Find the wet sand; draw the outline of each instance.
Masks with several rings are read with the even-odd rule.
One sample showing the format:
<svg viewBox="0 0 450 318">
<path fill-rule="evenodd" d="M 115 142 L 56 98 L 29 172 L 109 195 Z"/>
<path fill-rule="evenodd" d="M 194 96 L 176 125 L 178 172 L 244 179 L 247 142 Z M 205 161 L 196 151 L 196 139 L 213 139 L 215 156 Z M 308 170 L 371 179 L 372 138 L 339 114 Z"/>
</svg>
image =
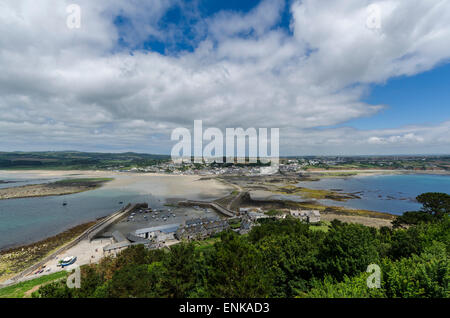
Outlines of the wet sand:
<svg viewBox="0 0 450 318">
<path fill-rule="evenodd" d="M 151 194 L 158 197 L 166 198 L 192 199 L 213 198 L 219 198 L 228 194 L 235 189 L 231 186 L 227 185 L 213 178 L 205 179 L 201 176 L 191 175 L 187 176 L 147 173 L 108 172 L 110 171 L 58 171 L 30 170 L 24 171 L 16 170 L 14 171 L 0 171 L 0 176 L 6 176 L 10 178 L 14 178 L 19 176 L 23 178 L 112 178 L 115 179 L 105 184 L 102 188 L 109 189 L 124 190 L 133 191 L 144 195 Z"/>
<path fill-rule="evenodd" d="M 15 187 L 4 188 L 0 189 L 0 200 L 8 199 L 27 198 L 34 197 L 55 196 L 73 194 L 96 189 L 100 187 L 103 183 L 108 181 L 100 181 L 84 182 L 80 181 L 78 182 L 69 183 L 65 182 L 56 182 L 40 184 L 27 185 Z"/>
<path fill-rule="evenodd" d="M 73 178 L 113 178 L 114 180 L 108 182 L 102 186 L 102 189 L 110 189 L 117 190 L 119 194 L 122 191 L 137 192 L 145 195 L 150 194 L 168 202 L 172 199 L 180 200 L 189 199 L 194 200 L 213 199 L 222 197 L 228 195 L 234 188 L 215 179 L 201 180 L 202 176 L 185 176 L 158 174 L 132 173 L 113 172 L 105 171 L 63 171 L 24 170 L 20 171 L 0 171 L 0 178 L 11 179 L 19 178 L 32 181 L 34 179 L 49 179 L 49 182 L 56 178 L 60 179 Z M 66 233 L 61 234 L 36 243 L 11 250 L 7 253 L 3 252 L 0 261 L 0 280 L 3 280 L 22 270 L 44 256 L 50 251 L 67 242 L 73 236 Z M 5 190 L 15 192 L 14 188 L 6 188 Z M 63 237 L 64 239 L 54 239 L 58 237 Z M 71 229 L 68 233 L 73 234 Z M 115 211 L 111 209 L 111 214 Z"/>
</svg>

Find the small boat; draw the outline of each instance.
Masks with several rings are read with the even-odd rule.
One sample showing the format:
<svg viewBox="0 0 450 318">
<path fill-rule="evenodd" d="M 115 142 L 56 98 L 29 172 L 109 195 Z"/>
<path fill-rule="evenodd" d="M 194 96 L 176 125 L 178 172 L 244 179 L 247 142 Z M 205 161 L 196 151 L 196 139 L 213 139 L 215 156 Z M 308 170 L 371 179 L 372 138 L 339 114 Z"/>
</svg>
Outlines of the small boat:
<svg viewBox="0 0 450 318">
<path fill-rule="evenodd" d="M 64 201 L 62 204 L 63 206 L 67 206 L 67 202 Z"/>
<path fill-rule="evenodd" d="M 120 201 L 119 204 L 123 204 L 123 201 Z"/>
<path fill-rule="evenodd" d="M 78 258 L 74 256 L 70 256 L 65 258 L 61 260 L 60 259 L 59 265 L 63 268 L 67 266 L 72 265 L 77 259 Z"/>
</svg>

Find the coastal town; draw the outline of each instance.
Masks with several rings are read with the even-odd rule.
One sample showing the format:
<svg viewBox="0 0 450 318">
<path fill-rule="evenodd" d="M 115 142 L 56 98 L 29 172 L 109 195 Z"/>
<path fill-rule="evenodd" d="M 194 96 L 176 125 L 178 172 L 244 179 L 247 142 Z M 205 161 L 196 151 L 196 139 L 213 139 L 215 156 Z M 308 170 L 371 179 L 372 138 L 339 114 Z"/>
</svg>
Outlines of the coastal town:
<svg viewBox="0 0 450 318">
<path fill-rule="evenodd" d="M 150 208 L 147 203 L 129 205 L 105 219 L 94 224 L 74 240 L 12 278 L 2 283 L 3 286 L 44 276 L 63 270 L 70 271 L 79 266 L 96 263 L 105 257 L 115 256 L 129 247 L 141 245 L 150 250 L 168 248 L 173 245 L 182 242 L 193 242 L 206 240 L 216 237 L 225 231 L 230 230 L 241 235 L 249 233 L 253 227 L 259 226 L 262 219 L 284 219 L 288 218 L 297 219 L 312 226 L 320 226 L 321 216 L 319 210 L 291 209 L 280 209 L 275 214 L 270 210 L 248 205 L 242 198 L 244 193 L 238 192 L 213 201 L 181 201 L 174 205 L 161 209 Z"/>
<path fill-rule="evenodd" d="M 146 185 L 139 180 L 159 180 L 157 185 L 163 185 L 161 177 L 171 183 L 188 178 L 183 191 L 191 189 L 193 194 L 213 189 L 219 185 L 221 190 L 209 199 L 189 199 L 190 195 L 164 199 L 165 204 L 156 206 L 152 203 L 132 204 L 105 218 L 100 219 L 71 240 L 69 245 L 55 245 L 56 250 L 32 263 L 22 263 L 21 270 L 9 275 L 4 284 L 31 279 L 57 272 L 63 269 L 70 270 L 75 267 L 99 262 L 103 258 L 117 255 L 129 247 L 141 245 L 149 249 L 164 249 L 181 242 L 195 242 L 213 239 L 227 230 L 244 236 L 267 219 L 296 219 L 317 229 L 326 229 L 331 221 L 336 219 L 344 222 L 361 224 L 378 228 L 391 226 L 393 215 L 374 211 L 356 210 L 339 207 L 336 203 L 360 199 L 360 193 L 348 193 L 338 189 L 321 190 L 305 188 L 297 184 L 328 178 L 346 178 L 361 175 L 424 173 L 447 174 L 449 160 L 443 157 L 402 157 L 400 162 L 392 157 L 356 158 L 335 157 L 283 158 L 273 174 L 265 173 L 270 164 L 252 163 L 241 164 L 233 163 L 175 163 L 162 159 L 149 166 L 136 165 L 132 167 L 107 167 L 103 170 L 77 173 L 73 171 L 66 173 L 69 177 L 48 183 L 16 185 L 13 177 L 7 180 L 0 192 L 7 199 L 10 192 L 14 195 L 10 198 L 20 198 L 59 195 L 67 195 L 111 187 L 120 189 L 131 180 L 140 188 Z M 63 207 L 71 207 L 71 203 L 62 200 Z M 322 200 L 336 202 L 326 205 L 321 204 Z M 121 199 L 121 206 L 129 204 Z"/>
<path fill-rule="evenodd" d="M 400 170 L 423 171 L 445 171 L 450 170 L 449 158 L 445 156 L 398 156 L 394 157 L 390 156 L 346 157 L 347 156 L 340 157 L 336 156 L 328 157 L 293 157 L 279 158 L 279 173 L 294 173 L 323 170 L 329 171 L 340 170 Z M 176 163 L 169 160 L 164 160 L 149 166 L 138 164 L 132 167 L 123 165 L 105 167 L 107 170 L 127 172 L 158 173 L 164 173 L 178 175 L 236 175 L 243 174 L 251 176 L 261 174 L 270 164 L 263 164 L 256 160 L 252 160 L 256 163 L 249 163 L 247 158 L 247 164 L 228 163 L 224 160 L 220 163 L 204 161 L 200 163 L 186 162 Z"/>
</svg>

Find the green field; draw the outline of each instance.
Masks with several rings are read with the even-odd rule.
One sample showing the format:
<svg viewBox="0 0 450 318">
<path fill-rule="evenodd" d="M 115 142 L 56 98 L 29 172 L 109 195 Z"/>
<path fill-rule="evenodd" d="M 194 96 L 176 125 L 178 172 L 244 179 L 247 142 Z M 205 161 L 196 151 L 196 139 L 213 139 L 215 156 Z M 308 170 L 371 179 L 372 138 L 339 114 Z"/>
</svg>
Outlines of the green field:
<svg viewBox="0 0 450 318">
<path fill-rule="evenodd" d="M 51 282 L 65 278 L 69 274 L 65 271 L 59 272 L 44 276 L 31 280 L 20 283 L 13 285 L 0 289 L 0 298 L 18 298 L 31 297 L 31 293 L 28 294 L 26 293 L 38 286 Z"/>
<path fill-rule="evenodd" d="M 327 221 L 321 221 L 320 223 L 316 225 L 314 224 L 309 226 L 309 230 L 313 231 L 317 231 L 328 232 L 331 225 L 331 222 Z"/>
<path fill-rule="evenodd" d="M 146 167 L 155 165 L 170 159 L 170 156 L 162 155 L 143 154 L 133 153 L 90 153 L 71 151 L 63 152 L 0 152 L 0 169 L 7 170 L 29 170 L 33 169 L 58 170 L 79 170 L 102 169 L 129 169 L 133 167 Z"/>
</svg>

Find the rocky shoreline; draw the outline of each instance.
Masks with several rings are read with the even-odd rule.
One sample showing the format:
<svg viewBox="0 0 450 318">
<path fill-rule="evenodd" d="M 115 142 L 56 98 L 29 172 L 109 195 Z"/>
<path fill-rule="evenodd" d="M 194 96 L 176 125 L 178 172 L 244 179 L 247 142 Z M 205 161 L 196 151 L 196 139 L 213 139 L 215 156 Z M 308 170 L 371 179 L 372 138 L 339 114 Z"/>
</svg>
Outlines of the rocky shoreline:
<svg viewBox="0 0 450 318">
<path fill-rule="evenodd" d="M 22 246 L 15 247 L 0 251 L 0 283 L 18 274 L 30 266 L 36 263 L 54 251 L 68 243 L 80 235 L 89 228 L 98 222 L 98 220 L 88 222 L 74 227 L 56 235 L 34 243 Z"/>
</svg>

